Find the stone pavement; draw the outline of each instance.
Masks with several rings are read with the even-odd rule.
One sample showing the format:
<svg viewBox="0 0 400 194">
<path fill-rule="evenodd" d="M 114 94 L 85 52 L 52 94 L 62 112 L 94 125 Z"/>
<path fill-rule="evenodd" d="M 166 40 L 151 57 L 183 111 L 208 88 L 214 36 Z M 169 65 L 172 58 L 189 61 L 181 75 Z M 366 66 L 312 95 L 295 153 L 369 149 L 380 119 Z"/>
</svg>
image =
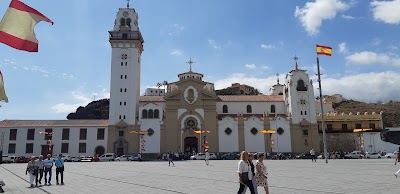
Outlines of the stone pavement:
<svg viewBox="0 0 400 194">
<path fill-rule="evenodd" d="M 239 185 L 236 171 L 238 161 L 217 161 L 211 160 L 209 166 L 205 165 L 204 161 L 183 161 L 175 162 L 175 167 L 169 167 L 167 162 L 112 162 L 66 163 L 64 180 L 65 185 L 55 185 L 55 171 L 53 169 L 52 186 L 46 186 L 30 189 L 25 172 L 26 164 L 0 164 L 0 179 L 4 180 L 6 184 L 4 188 L 6 193 L 94 193 L 124 193 L 167 194 L 174 193 L 215 194 L 232 194 L 237 192 Z M 400 193 L 400 176 L 397 180 L 393 174 L 400 166 L 394 166 L 394 159 L 371 159 L 367 160 L 355 159 L 353 160 L 329 160 L 329 164 L 325 164 L 323 160 L 313 163 L 309 160 L 266 161 L 269 174 L 270 193 L 304 193 L 308 194 L 319 193 L 330 193 L 334 194 L 345 193 Z M 261 194 L 265 192 L 260 186 L 257 191 Z"/>
</svg>

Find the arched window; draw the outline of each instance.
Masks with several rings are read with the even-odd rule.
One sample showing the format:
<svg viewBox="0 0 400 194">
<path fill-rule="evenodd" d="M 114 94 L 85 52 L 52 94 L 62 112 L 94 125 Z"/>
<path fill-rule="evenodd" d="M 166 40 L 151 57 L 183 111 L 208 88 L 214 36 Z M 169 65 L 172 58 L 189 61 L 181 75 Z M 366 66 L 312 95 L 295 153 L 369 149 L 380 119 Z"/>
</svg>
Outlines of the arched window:
<svg viewBox="0 0 400 194">
<path fill-rule="evenodd" d="M 160 110 L 156 109 L 154 111 L 154 118 L 159 118 L 159 111 Z"/>
<path fill-rule="evenodd" d="M 149 110 L 148 111 L 148 118 L 151 118 L 149 119 L 154 118 L 153 115 L 154 117 L 153 112 L 153 110 L 151 109 Z"/>
<path fill-rule="evenodd" d="M 247 105 L 247 106 L 246 110 L 247 108 L 247 113 L 252 113 L 252 109 L 251 105 Z"/>
<path fill-rule="evenodd" d="M 307 89 L 303 80 L 301 79 L 300 78 L 297 82 L 297 91 L 307 91 Z"/>
<path fill-rule="evenodd" d="M 120 24 L 121 26 L 125 26 L 125 18 L 121 18 L 120 20 Z"/>
<path fill-rule="evenodd" d="M 228 113 L 228 106 L 227 105 L 223 105 L 223 113 Z"/>
<path fill-rule="evenodd" d="M 275 107 L 275 105 L 271 105 L 270 109 L 271 113 L 275 113 L 276 112 Z"/>
<path fill-rule="evenodd" d="M 142 112 L 142 118 L 148 118 L 148 113 L 146 109 L 143 109 Z"/>
<path fill-rule="evenodd" d="M 131 18 L 127 18 L 126 23 L 127 26 L 131 26 Z"/>
</svg>

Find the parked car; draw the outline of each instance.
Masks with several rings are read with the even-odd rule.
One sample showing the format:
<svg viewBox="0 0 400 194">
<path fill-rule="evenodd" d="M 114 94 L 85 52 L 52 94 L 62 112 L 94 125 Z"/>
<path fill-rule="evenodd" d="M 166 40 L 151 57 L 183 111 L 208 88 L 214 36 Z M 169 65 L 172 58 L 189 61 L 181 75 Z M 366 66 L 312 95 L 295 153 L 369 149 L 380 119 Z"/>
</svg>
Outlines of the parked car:
<svg viewBox="0 0 400 194">
<path fill-rule="evenodd" d="M 383 155 L 382 157 L 380 153 L 372 153 L 370 154 L 366 154 L 366 158 L 369 159 L 378 159 L 383 158 Z"/>
<path fill-rule="evenodd" d="M 64 155 L 63 154 L 62 159 L 64 159 L 65 162 L 72 162 L 72 160 L 70 156 L 68 155 Z"/>
<path fill-rule="evenodd" d="M 363 153 L 360 151 L 354 151 L 350 153 L 345 155 L 345 159 L 354 159 L 363 158 Z"/>
<path fill-rule="evenodd" d="M 71 157 L 71 162 L 80 162 L 80 157 Z"/>
<path fill-rule="evenodd" d="M 393 152 L 395 153 L 387 153 L 385 156 L 385 158 L 396 158 L 396 156 L 398 152 L 398 151 Z"/>
<path fill-rule="evenodd" d="M 21 157 L 17 157 L 17 160 L 16 158 L 15 163 L 27 163 L 31 160 L 30 159 L 23 156 L 19 156 Z"/>
<path fill-rule="evenodd" d="M 302 153 L 298 155 L 297 154 L 296 159 L 312 159 L 312 157 L 310 153 Z"/>
<path fill-rule="evenodd" d="M 101 161 L 99 160 L 101 159 L 97 156 L 94 156 L 92 160 L 92 161 L 97 162 Z"/>
<path fill-rule="evenodd" d="M 92 162 L 93 161 L 93 157 L 89 156 L 80 156 L 80 162 Z"/>
<path fill-rule="evenodd" d="M 191 160 L 204 160 L 205 158 L 205 154 L 203 153 L 199 153 L 190 157 Z M 211 161 L 213 159 L 217 159 L 216 155 L 214 154 L 216 153 L 209 153 Z"/>
<path fill-rule="evenodd" d="M 2 162 L 5 163 L 15 163 L 16 157 L 17 156 L 14 156 L 2 155 Z"/>
<path fill-rule="evenodd" d="M 124 155 L 120 156 L 116 158 L 115 157 L 115 161 L 133 161 L 133 156 L 129 155 Z"/>
<path fill-rule="evenodd" d="M 115 154 L 113 153 L 105 153 L 107 154 L 102 154 L 104 155 L 100 156 L 100 161 L 114 161 L 115 159 Z"/>
<path fill-rule="evenodd" d="M 221 156 L 221 159 L 224 160 L 236 160 L 240 158 L 240 154 L 237 152 L 230 152 L 232 153 L 228 153 Z"/>
</svg>

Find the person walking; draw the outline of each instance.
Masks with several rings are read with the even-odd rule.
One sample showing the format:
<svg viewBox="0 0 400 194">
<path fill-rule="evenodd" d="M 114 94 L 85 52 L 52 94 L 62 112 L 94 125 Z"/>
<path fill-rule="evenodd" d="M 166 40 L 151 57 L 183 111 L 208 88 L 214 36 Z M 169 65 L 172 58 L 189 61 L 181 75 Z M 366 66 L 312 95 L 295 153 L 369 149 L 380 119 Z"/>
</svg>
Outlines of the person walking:
<svg viewBox="0 0 400 194">
<path fill-rule="evenodd" d="M 58 177 L 59 173 L 61 177 L 61 185 L 64 185 L 63 179 L 64 165 L 64 159 L 62 159 L 62 154 L 59 154 L 58 158 L 55 160 L 56 170 L 56 179 L 57 185 L 59 185 L 59 181 Z"/>
<path fill-rule="evenodd" d="M 53 164 L 53 159 L 52 159 L 50 154 L 48 154 L 46 159 L 43 161 L 44 169 L 44 175 L 45 185 L 51 185 L 52 170 Z M 47 180 L 47 175 L 49 175 L 48 179 Z"/>
<path fill-rule="evenodd" d="M 399 153 L 397 153 L 395 161 L 395 165 L 398 163 L 396 162 L 400 162 L 400 146 L 398 152 Z M 397 178 L 400 173 L 400 169 L 394 174 L 396 178 Z"/>
<path fill-rule="evenodd" d="M 242 151 L 241 154 L 240 160 L 238 164 L 238 169 L 237 171 L 239 176 L 239 180 L 240 186 L 238 191 L 237 194 L 242 194 L 246 185 L 250 190 L 251 194 L 255 194 L 255 193 L 252 181 L 253 175 L 251 171 L 251 167 L 248 161 L 248 154 L 246 151 Z"/>
<path fill-rule="evenodd" d="M 254 154 L 250 153 L 248 153 L 248 161 L 251 167 L 251 172 L 253 175 L 252 182 L 255 194 L 258 194 L 257 185 L 255 177 L 256 173 L 255 175 L 255 167 L 253 163 L 254 158 Z M 244 194 L 247 190 L 247 186 L 245 186 L 245 188 L 243 192 L 241 193 Z"/>
<path fill-rule="evenodd" d="M 171 151 L 169 151 L 167 157 L 168 157 L 169 167 L 171 163 L 172 163 L 174 167 L 173 156 L 173 155 Z"/>
<path fill-rule="evenodd" d="M 267 175 L 268 175 L 266 166 L 263 163 L 264 158 L 264 154 L 262 153 L 258 155 L 258 160 L 256 163 L 256 174 L 255 179 L 258 187 L 259 186 L 264 187 L 266 194 L 269 194 L 269 191 L 267 179 Z"/>
<path fill-rule="evenodd" d="M 40 155 L 38 160 L 37 161 L 38 172 L 36 176 L 36 182 L 35 180 L 36 186 L 38 186 L 38 182 L 41 186 L 42 185 L 41 181 L 43 177 L 44 167 L 43 155 Z"/>
<path fill-rule="evenodd" d="M 208 151 L 206 151 L 205 155 L 205 159 L 206 165 L 210 165 L 209 164 L 210 155 Z"/>
<path fill-rule="evenodd" d="M 37 173 L 37 165 L 35 159 L 35 158 L 36 157 L 32 156 L 30 161 L 28 163 L 26 170 L 26 176 L 29 172 L 29 178 L 30 188 L 33 188 L 34 186 L 33 182 L 34 184 L 35 177 Z"/>
<path fill-rule="evenodd" d="M 4 180 L 3 182 L 0 178 L 0 193 L 4 193 L 4 191 L 2 187 L 6 186 L 5 185 Z"/>
<path fill-rule="evenodd" d="M 312 149 L 310 152 L 312 158 L 312 162 L 315 162 L 313 161 L 317 162 L 316 161 L 315 152 L 313 148 Z"/>
</svg>

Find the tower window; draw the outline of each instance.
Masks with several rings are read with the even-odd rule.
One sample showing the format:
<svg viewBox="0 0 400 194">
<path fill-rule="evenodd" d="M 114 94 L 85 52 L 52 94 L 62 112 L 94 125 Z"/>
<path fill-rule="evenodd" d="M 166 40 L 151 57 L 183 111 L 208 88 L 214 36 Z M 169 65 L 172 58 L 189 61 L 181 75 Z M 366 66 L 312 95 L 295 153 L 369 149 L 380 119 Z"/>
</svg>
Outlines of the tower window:
<svg viewBox="0 0 400 194">
<path fill-rule="evenodd" d="M 123 75 L 121 75 L 121 79 L 123 79 Z"/>
<path fill-rule="evenodd" d="M 147 118 L 148 117 L 147 112 L 146 108 L 145 110 L 144 108 L 142 111 L 142 118 Z"/>
<path fill-rule="evenodd" d="M 223 105 L 223 113 L 228 113 L 228 106 L 227 105 Z"/>
<path fill-rule="evenodd" d="M 122 104 L 122 102 L 120 102 L 120 107 Z"/>
<path fill-rule="evenodd" d="M 123 116 L 119 115 L 119 119 L 122 119 L 122 117 Z"/>
<path fill-rule="evenodd" d="M 128 39 L 128 34 L 127 33 L 123 33 L 122 35 L 122 39 L 125 39 L 123 40 Z"/>
<path fill-rule="evenodd" d="M 125 62 L 125 66 L 127 66 L 127 62 Z"/>
<path fill-rule="evenodd" d="M 275 113 L 276 112 L 275 107 L 275 105 L 271 105 L 270 110 L 271 108 L 271 113 Z"/>
<path fill-rule="evenodd" d="M 131 19 L 129 18 L 127 18 L 126 22 L 127 26 L 131 26 Z"/>
<path fill-rule="evenodd" d="M 128 103 L 124 102 L 124 106 L 126 106 L 126 104 Z"/>
<path fill-rule="evenodd" d="M 120 92 L 123 92 L 123 90 L 124 89 L 120 88 Z"/>
<path fill-rule="evenodd" d="M 297 91 L 307 91 L 307 87 L 305 85 L 304 81 L 301 79 L 300 78 L 297 82 Z"/>
<path fill-rule="evenodd" d="M 125 26 L 125 18 L 121 18 L 120 20 L 120 24 L 121 26 Z"/>
<path fill-rule="evenodd" d="M 149 110 L 148 111 L 148 118 L 151 118 L 149 119 L 153 118 L 154 114 L 153 116 L 153 110 L 151 109 Z"/>
<path fill-rule="evenodd" d="M 125 114 L 123 118 L 126 119 L 126 115 Z"/>
<path fill-rule="evenodd" d="M 127 79 L 127 75 L 125 75 L 125 79 Z"/>
<path fill-rule="evenodd" d="M 303 129 L 302 131 L 304 136 L 308 136 L 308 129 Z"/>
<path fill-rule="evenodd" d="M 127 89 L 125 88 L 124 92 L 127 92 Z"/>
<path fill-rule="evenodd" d="M 121 66 L 123 66 L 123 62 L 121 62 Z"/>
<path fill-rule="evenodd" d="M 159 111 L 160 110 L 156 109 L 154 111 L 154 118 L 159 118 Z"/>
<path fill-rule="evenodd" d="M 303 111 L 301 111 L 301 115 L 303 115 Z"/>
<path fill-rule="evenodd" d="M 307 111 L 304 111 L 304 114 L 307 115 Z"/>
<path fill-rule="evenodd" d="M 246 110 L 247 108 L 247 113 L 252 113 L 252 109 L 251 105 L 247 105 Z"/>
</svg>

